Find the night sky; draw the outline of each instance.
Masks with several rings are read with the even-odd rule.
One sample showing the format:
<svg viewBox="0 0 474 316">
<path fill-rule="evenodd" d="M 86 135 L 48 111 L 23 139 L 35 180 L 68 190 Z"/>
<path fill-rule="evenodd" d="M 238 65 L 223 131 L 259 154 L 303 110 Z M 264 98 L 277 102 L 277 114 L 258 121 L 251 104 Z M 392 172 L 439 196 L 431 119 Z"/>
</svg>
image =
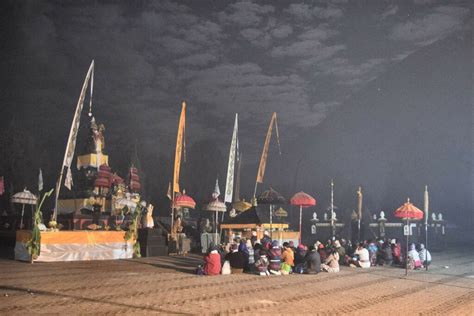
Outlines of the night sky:
<svg viewBox="0 0 474 316">
<path fill-rule="evenodd" d="M 335 1 L 168 1 L 3 1 L 0 5 L 0 68 L 1 72 L 0 115 L 0 175 L 6 175 L 7 189 L 20 190 L 25 186 L 35 188 L 38 168 L 42 167 L 47 187 L 52 187 L 58 176 L 70 126 L 80 89 L 91 60 L 96 60 L 93 115 L 106 126 L 105 139 L 111 167 L 123 175 L 132 161 L 140 167 L 144 178 L 145 198 L 161 206 L 172 171 L 172 161 L 181 101 L 186 99 L 188 106 L 186 133 L 188 149 L 182 184 L 198 201 L 205 199 L 218 176 L 224 190 L 227 159 L 235 112 L 239 113 L 239 136 L 244 165 L 242 195 L 250 200 L 264 137 L 272 112 L 277 112 L 283 154 L 279 157 L 273 138 L 265 182 L 259 191 L 271 185 L 288 197 L 301 189 L 318 197 L 319 209 L 327 207 L 330 179 L 334 178 L 340 211 L 348 213 L 355 207 L 355 192 L 360 184 L 367 192 L 366 209 L 377 213 L 382 209 L 389 213 L 410 197 L 421 208 L 424 184 L 429 184 L 433 207 L 460 223 L 472 220 L 473 203 L 472 58 L 472 15 L 470 1 Z M 87 137 L 88 120 L 85 109 L 82 119 L 81 138 Z"/>
</svg>

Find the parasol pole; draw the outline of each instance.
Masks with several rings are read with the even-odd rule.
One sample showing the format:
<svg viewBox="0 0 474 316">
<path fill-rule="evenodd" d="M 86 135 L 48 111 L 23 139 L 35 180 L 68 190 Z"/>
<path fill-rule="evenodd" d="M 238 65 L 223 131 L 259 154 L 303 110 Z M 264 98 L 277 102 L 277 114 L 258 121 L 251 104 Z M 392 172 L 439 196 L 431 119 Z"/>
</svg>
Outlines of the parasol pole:
<svg viewBox="0 0 474 316">
<path fill-rule="evenodd" d="M 215 241 L 216 245 L 218 243 L 217 241 L 218 231 L 217 233 L 218 221 L 218 211 L 216 211 L 215 214 Z"/>
<path fill-rule="evenodd" d="M 21 219 L 20 224 L 20 229 L 23 229 L 23 223 L 24 213 L 25 205 L 23 202 L 22 207 Z"/>
<path fill-rule="evenodd" d="M 302 243 L 302 205 L 300 205 L 299 222 L 299 245 L 303 244 Z"/>
<path fill-rule="evenodd" d="M 409 238 L 410 230 L 409 223 L 409 219 L 407 215 L 407 231 L 406 244 L 406 248 L 405 265 L 405 274 L 407 277 L 408 273 L 408 254 Z"/>
</svg>

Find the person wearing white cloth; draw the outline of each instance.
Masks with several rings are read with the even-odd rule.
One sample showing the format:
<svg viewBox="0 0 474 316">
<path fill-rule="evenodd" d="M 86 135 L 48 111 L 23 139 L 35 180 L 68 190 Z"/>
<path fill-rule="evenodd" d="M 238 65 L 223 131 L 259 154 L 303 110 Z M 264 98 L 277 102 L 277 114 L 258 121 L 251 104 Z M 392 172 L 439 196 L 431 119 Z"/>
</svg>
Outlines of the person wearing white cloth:
<svg viewBox="0 0 474 316">
<path fill-rule="evenodd" d="M 356 256 L 351 261 L 352 264 L 357 267 L 366 268 L 370 268 L 371 264 L 370 263 L 369 253 L 367 249 L 364 247 L 363 243 L 359 243 L 359 244 L 354 254 Z"/>
<path fill-rule="evenodd" d="M 430 265 L 432 259 L 431 256 L 430 252 L 426 249 L 424 244 L 422 243 L 421 243 L 419 248 L 420 248 L 419 252 L 419 257 L 424 267 L 426 267 Z"/>
</svg>

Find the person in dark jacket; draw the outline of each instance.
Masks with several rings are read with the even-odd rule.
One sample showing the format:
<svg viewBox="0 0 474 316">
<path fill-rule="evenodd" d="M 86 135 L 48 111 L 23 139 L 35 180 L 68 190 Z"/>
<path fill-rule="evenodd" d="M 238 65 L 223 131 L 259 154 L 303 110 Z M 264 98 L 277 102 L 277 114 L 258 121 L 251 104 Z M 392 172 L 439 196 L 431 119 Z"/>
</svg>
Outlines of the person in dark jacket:
<svg viewBox="0 0 474 316">
<path fill-rule="evenodd" d="M 304 244 L 299 244 L 295 254 L 295 273 L 303 273 L 305 269 L 305 259 L 307 252 L 306 246 L 302 245 Z"/>
<path fill-rule="evenodd" d="M 245 264 L 245 258 L 243 253 L 238 251 L 238 245 L 236 244 L 232 244 L 231 248 L 231 252 L 230 252 L 225 256 L 225 260 L 229 261 L 229 262 L 231 269 L 232 274 L 238 274 L 243 273 L 243 271 Z"/>
<path fill-rule="evenodd" d="M 268 231 L 264 231 L 264 235 L 262 239 L 260 241 L 262 245 L 271 244 L 272 242 L 272 240 Z"/>
<path fill-rule="evenodd" d="M 278 244 L 278 241 L 274 240 L 272 243 L 272 247 L 269 251 L 269 268 L 268 268 L 271 274 L 280 275 L 281 275 L 281 259 L 282 255 L 281 250 Z"/>
<path fill-rule="evenodd" d="M 378 264 L 383 266 L 384 265 L 392 265 L 393 261 L 393 259 L 392 250 L 390 245 L 387 241 L 383 243 L 379 251 L 378 260 Z"/>
<path fill-rule="evenodd" d="M 305 259 L 306 265 L 306 269 L 305 273 L 310 274 L 316 274 L 320 272 L 321 270 L 321 258 L 318 252 L 314 246 L 310 246 L 309 251 L 306 256 Z"/>
<path fill-rule="evenodd" d="M 244 271 L 249 271 L 249 251 L 246 245 L 246 241 L 245 239 L 241 239 L 239 244 L 238 251 L 242 253 L 244 256 L 245 262 L 244 267 Z"/>
</svg>

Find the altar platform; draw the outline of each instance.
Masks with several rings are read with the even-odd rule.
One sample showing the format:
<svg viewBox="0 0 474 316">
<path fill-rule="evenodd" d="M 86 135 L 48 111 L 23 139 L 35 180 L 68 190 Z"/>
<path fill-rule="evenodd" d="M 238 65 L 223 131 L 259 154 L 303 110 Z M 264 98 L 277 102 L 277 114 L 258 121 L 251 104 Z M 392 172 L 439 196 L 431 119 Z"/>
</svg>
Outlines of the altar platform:
<svg viewBox="0 0 474 316">
<path fill-rule="evenodd" d="M 41 232 L 41 248 L 40 255 L 33 261 L 42 262 L 75 261 L 104 260 L 123 259 L 128 259 L 133 257 L 133 240 L 125 241 L 125 231 L 89 231 L 81 230 L 79 231 L 71 231 Z M 26 245 L 31 238 L 32 231 L 27 230 L 18 230 L 16 233 L 16 240 L 14 252 L 16 260 L 27 261 L 31 261 Z"/>
</svg>

